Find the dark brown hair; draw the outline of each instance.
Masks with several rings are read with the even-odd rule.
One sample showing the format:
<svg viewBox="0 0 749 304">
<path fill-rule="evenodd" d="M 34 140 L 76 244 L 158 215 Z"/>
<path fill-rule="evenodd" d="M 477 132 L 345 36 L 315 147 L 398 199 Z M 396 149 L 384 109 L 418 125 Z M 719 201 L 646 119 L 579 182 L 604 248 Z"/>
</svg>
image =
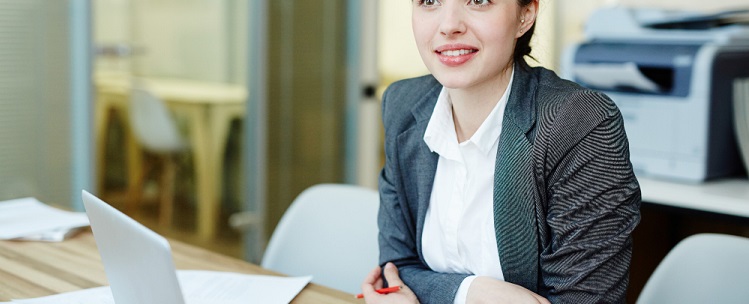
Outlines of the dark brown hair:
<svg viewBox="0 0 749 304">
<path fill-rule="evenodd" d="M 528 68 L 529 66 L 524 57 L 528 55 L 531 59 L 534 57 L 530 56 L 531 50 L 530 42 L 534 32 L 536 23 L 534 22 L 530 29 L 526 32 L 517 40 L 513 55 L 513 58 L 515 62 L 520 64 L 524 68 Z M 530 5 L 533 0 L 517 0 L 518 4 L 521 8 Z"/>
</svg>

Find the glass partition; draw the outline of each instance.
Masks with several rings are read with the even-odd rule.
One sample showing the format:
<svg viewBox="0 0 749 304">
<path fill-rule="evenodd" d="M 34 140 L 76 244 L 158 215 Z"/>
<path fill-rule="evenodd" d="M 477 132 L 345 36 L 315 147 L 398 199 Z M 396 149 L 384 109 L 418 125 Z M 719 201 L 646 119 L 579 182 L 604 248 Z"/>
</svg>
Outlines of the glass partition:
<svg viewBox="0 0 749 304">
<path fill-rule="evenodd" d="M 32 196 L 45 203 L 68 209 L 80 209 L 80 189 L 89 187 L 91 177 L 90 164 L 89 96 L 87 80 L 89 76 L 88 61 L 90 39 L 88 34 L 89 8 L 86 1 L 8 0 L 0 2 L 0 100 L 0 191 L 0 200 Z"/>
</svg>

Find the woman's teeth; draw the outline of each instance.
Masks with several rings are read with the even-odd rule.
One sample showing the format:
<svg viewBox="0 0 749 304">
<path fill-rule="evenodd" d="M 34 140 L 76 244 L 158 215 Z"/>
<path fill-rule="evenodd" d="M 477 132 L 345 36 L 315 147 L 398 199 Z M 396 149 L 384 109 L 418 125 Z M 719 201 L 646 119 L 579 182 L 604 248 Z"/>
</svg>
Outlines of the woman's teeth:
<svg viewBox="0 0 749 304">
<path fill-rule="evenodd" d="M 441 55 L 446 56 L 459 56 L 464 55 L 475 52 L 475 50 L 462 49 L 460 50 L 449 50 L 441 52 Z"/>
</svg>

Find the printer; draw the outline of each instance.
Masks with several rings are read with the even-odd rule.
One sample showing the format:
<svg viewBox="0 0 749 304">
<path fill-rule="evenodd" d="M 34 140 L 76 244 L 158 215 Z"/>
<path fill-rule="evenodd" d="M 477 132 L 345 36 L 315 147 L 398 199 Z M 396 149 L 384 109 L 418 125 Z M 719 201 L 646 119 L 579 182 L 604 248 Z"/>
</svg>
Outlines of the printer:
<svg viewBox="0 0 749 304">
<path fill-rule="evenodd" d="M 686 12 L 618 7 L 609 7 L 595 11 L 587 23 L 585 31 L 586 41 L 567 47 L 561 61 L 561 76 L 585 86 L 603 92 L 617 104 L 623 116 L 625 129 L 629 140 L 630 156 L 636 175 L 641 176 L 696 183 L 715 178 L 745 173 L 735 132 L 733 103 L 749 103 L 749 94 L 734 94 L 735 88 L 749 87 L 749 26 L 733 19 L 747 11 L 726 12 L 710 15 Z"/>
</svg>

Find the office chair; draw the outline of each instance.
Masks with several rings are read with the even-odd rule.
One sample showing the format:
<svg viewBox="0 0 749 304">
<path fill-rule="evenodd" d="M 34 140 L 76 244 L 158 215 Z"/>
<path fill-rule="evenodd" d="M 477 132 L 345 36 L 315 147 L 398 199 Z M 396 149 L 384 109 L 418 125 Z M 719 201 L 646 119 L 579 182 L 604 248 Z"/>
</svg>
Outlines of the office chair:
<svg viewBox="0 0 749 304">
<path fill-rule="evenodd" d="M 159 224 L 163 226 L 169 226 L 172 221 L 174 193 L 177 165 L 175 157 L 180 152 L 187 150 L 188 146 L 182 136 L 173 117 L 162 100 L 149 91 L 146 86 L 134 80 L 131 91 L 128 116 L 133 134 L 143 149 L 156 156 L 162 162 L 159 190 L 160 197 Z M 140 201 L 143 189 L 146 171 L 136 181 L 129 199 L 130 209 Z"/>
<path fill-rule="evenodd" d="M 749 238 L 717 234 L 697 234 L 683 240 L 673 248 L 661 262 L 648 280 L 637 300 L 639 304 L 659 303 L 749 303 Z"/>
<path fill-rule="evenodd" d="M 377 216 L 379 205 L 379 196 L 377 191 L 353 185 L 329 184 L 322 184 L 310 187 L 301 193 L 293 202 L 281 219 L 274 232 L 265 251 L 261 266 L 265 268 L 293 276 L 312 275 L 313 282 L 354 294 L 360 293 L 360 286 L 368 272 L 377 265 L 379 257 Z"/>
</svg>

